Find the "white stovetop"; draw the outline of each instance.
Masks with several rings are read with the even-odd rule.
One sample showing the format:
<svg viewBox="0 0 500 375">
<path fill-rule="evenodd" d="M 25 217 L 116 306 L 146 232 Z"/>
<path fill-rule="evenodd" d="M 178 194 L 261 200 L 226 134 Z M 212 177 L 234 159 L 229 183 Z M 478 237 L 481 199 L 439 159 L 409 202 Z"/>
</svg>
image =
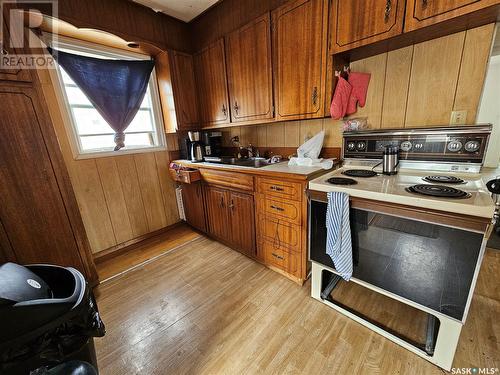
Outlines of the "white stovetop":
<svg viewBox="0 0 500 375">
<path fill-rule="evenodd" d="M 419 207 L 462 214 L 489 218 L 493 216 L 494 206 L 491 196 L 483 182 L 481 174 L 462 174 L 409 170 L 401 170 L 398 174 L 393 176 L 380 175 L 369 178 L 358 178 L 341 175 L 345 169 L 355 169 L 356 167 L 350 166 L 346 168 L 341 168 L 310 181 L 308 189 L 322 192 L 337 191 L 347 193 L 351 196 Z M 452 175 L 464 179 L 468 183 L 457 185 L 448 185 L 472 194 L 471 198 L 461 199 L 429 197 L 408 192 L 404 188 L 418 184 L 432 184 L 421 179 L 432 174 L 437 175 Z M 358 182 L 356 185 L 333 185 L 325 181 L 333 176 L 352 178 Z"/>
</svg>

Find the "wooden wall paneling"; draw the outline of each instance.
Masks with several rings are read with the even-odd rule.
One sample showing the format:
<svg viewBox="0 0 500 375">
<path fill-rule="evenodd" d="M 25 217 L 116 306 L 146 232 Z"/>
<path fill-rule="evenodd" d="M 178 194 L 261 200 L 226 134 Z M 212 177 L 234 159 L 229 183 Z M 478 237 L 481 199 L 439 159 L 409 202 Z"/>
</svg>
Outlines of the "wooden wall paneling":
<svg viewBox="0 0 500 375">
<path fill-rule="evenodd" d="M 316 119 L 312 120 L 304 120 L 300 122 L 299 143 L 299 145 L 303 144 L 305 141 L 311 138 L 323 130 L 323 119 Z"/>
<path fill-rule="evenodd" d="M 288 120 L 323 117 L 324 112 L 326 77 L 327 34 L 328 0 L 297 0 L 288 3 L 272 12 L 273 38 L 273 48 L 275 100 L 275 112 L 276 120 Z"/>
<path fill-rule="evenodd" d="M 488 61 L 495 28 L 495 24 L 489 24 L 484 26 L 469 30 L 466 33 L 460 68 L 459 77 L 453 107 L 453 111 L 467 110 L 466 124 L 475 124 L 480 100 L 486 73 L 488 66 Z"/>
<path fill-rule="evenodd" d="M 465 31 L 415 45 L 413 57 L 405 126 L 410 127 L 430 125 L 445 125 L 449 124 L 451 111 L 453 106 L 465 37 Z"/>
<path fill-rule="evenodd" d="M 149 228 L 148 224 L 140 187 L 138 174 L 136 168 L 135 160 L 133 155 L 124 155 L 115 158 L 115 161 L 119 176 L 124 197 L 125 197 L 125 203 L 131 229 L 134 237 L 138 237 L 144 235 L 149 232 Z"/>
<path fill-rule="evenodd" d="M 270 16 L 268 13 L 226 36 L 226 59 L 229 93 L 231 105 L 231 116 L 232 122 L 240 122 L 270 119 L 274 116 L 272 108 L 273 104 L 272 69 L 271 44 L 271 33 Z"/>
<path fill-rule="evenodd" d="M 367 94 L 365 107 L 359 107 L 356 113 L 351 116 L 351 118 L 366 117 L 371 128 L 380 128 L 382 116 L 382 106 L 384 98 L 384 92 L 387 61 L 387 53 L 352 62 L 350 66 L 352 71 L 357 72 L 371 73 L 371 77 Z"/>
<path fill-rule="evenodd" d="M 109 248 L 117 244 L 109 211 L 95 160 L 90 159 L 71 162 L 72 166 L 71 178 L 72 182 L 90 243 L 93 253 Z"/>
<path fill-rule="evenodd" d="M 175 193 L 176 186 L 169 175 L 169 165 L 170 161 L 168 157 L 168 153 L 166 151 L 154 152 L 162 195 L 165 211 L 167 225 L 171 225 L 180 221 Z"/>
<path fill-rule="evenodd" d="M 144 205 L 149 228 L 150 231 L 157 230 L 167 226 L 164 204 L 157 170 L 156 161 L 154 153 L 135 154 L 134 156 L 139 180 L 139 184 Z"/>
<path fill-rule="evenodd" d="M 403 48 L 387 53 L 387 65 L 385 77 L 381 124 L 381 128 L 399 128 L 404 127 L 408 95 L 408 91 L 413 53 L 413 46 Z"/>
<path fill-rule="evenodd" d="M 108 0 L 104 2 L 100 0 L 89 0 L 84 2 L 77 0 L 66 0 L 58 3 L 58 18 L 70 23 L 79 28 L 91 28 L 110 32 L 123 38 L 128 41 L 151 43 L 162 49 L 173 49 L 186 52 L 191 52 L 191 42 L 189 30 L 187 24 L 166 15 L 155 12 L 151 9 L 132 2 L 119 0 Z"/>
<path fill-rule="evenodd" d="M 124 193 L 121 180 L 117 166 L 114 158 L 97 158 L 96 163 L 104 193 L 113 228 L 113 230 L 117 243 L 122 243 L 134 237 L 130 221 L 126 203 L 127 198 Z"/>
<path fill-rule="evenodd" d="M 283 122 L 281 123 L 274 124 L 270 125 L 267 125 L 267 139 L 266 143 L 267 145 L 271 145 L 274 147 L 284 147 L 285 145 L 285 123 Z"/>
<path fill-rule="evenodd" d="M 258 130 L 256 126 L 244 126 L 240 127 L 240 144 L 245 147 L 249 145 L 250 144 L 254 146 L 258 145 L 259 141 L 258 134 Z"/>
<path fill-rule="evenodd" d="M 331 118 L 324 118 L 323 121 L 323 129 L 325 133 L 324 147 L 342 147 L 343 125 L 343 121 L 338 120 L 334 120 Z"/>
<path fill-rule="evenodd" d="M 298 147 L 300 144 L 300 131 L 301 121 L 295 121 L 291 122 L 285 122 L 284 125 L 285 129 L 284 144 L 285 147 Z"/>
</svg>

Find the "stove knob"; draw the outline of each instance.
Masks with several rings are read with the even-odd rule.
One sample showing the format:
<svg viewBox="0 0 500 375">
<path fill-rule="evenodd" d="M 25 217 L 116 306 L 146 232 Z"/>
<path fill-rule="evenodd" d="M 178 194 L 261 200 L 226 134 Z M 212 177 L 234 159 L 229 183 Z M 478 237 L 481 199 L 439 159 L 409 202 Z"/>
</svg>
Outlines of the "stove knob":
<svg viewBox="0 0 500 375">
<path fill-rule="evenodd" d="M 366 142 L 364 141 L 360 141 L 356 143 L 356 148 L 358 151 L 362 151 L 365 150 L 366 146 Z"/>
<path fill-rule="evenodd" d="M 412 143 L 409 141 L 405 141 L 401 143 L 400 147 L 402 151 L 406 152 L 410 151 L 412 147 Z"/>
<path fill-rule="evenodd" d="M 416 150 L 422 150 L 424 148 L 424 144 L 422 143 L 416 143 L 414 147 Z"/>
<path fill-rule="evenodd" d="M 451 152 L 457 152 L 461 150 L 463 145 L 461 144 L 463 143 L 457 140 L 452 140 L 454 141 L 449 142 L 447 146 L 447 149 Z"/>
<path fill-rule="evenodd" d="M 355 143 L 356 142 L 348 142 L 347 145 L 347 149 L 350 151 L 354 151 L 356 146 Z"/>
<path fill-rule="evenodd" d="M 465 150 L 468 152 L 475 152 L 479 150 L 480 146 L 480 142 L 478 141 L 468 141 L 465 145 Z"/>
</svg>

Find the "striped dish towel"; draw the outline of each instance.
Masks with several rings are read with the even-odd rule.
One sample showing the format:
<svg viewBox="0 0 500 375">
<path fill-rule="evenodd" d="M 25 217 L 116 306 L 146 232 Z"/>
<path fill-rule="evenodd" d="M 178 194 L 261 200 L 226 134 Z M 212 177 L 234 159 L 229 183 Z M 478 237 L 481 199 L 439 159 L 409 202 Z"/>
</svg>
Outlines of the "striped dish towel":
<svg viewBox="0 0 500 375">
<path fill-rule="evenodd" d="M 351 278 L 353 271 L 352 247 L 349 214 L 349 195 L 342 192 L 330 192 L 327 194 L 328 202 L 326 217 L 327 237 L 326 251 L 333 261 L 336 270 L 347 282 Z"/>
</svg>

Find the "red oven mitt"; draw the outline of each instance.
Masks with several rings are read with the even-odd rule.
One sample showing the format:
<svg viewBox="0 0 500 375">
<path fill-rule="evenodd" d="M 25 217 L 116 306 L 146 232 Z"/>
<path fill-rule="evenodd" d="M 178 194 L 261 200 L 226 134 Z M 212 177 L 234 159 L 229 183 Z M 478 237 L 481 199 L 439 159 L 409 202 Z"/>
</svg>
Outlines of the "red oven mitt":
<svg viewBox="0 0 500 375">
<path fill-rule="evenodd" d="M 346 112 L 349 115 L 355 113 L 357 110 L 358 103 L 360 107 L 364 107 L 366 103 L 366 97 L 370 79 L 371 75 L 372 74 L 366 73 L 351 72 L 348 78 L 348 82 L 352 87 L 352 91 L 349 100 Z"/>
<path fill-rule="evenodd" d="M 346 114 L 347 109 L 352 90 L 351 84 L 342 77 L 338 77 L 338 81 L 335 90 L 333 98 L 330 109 L 331 117 L 336 120 L 343 118 Z"/>
</svg>

